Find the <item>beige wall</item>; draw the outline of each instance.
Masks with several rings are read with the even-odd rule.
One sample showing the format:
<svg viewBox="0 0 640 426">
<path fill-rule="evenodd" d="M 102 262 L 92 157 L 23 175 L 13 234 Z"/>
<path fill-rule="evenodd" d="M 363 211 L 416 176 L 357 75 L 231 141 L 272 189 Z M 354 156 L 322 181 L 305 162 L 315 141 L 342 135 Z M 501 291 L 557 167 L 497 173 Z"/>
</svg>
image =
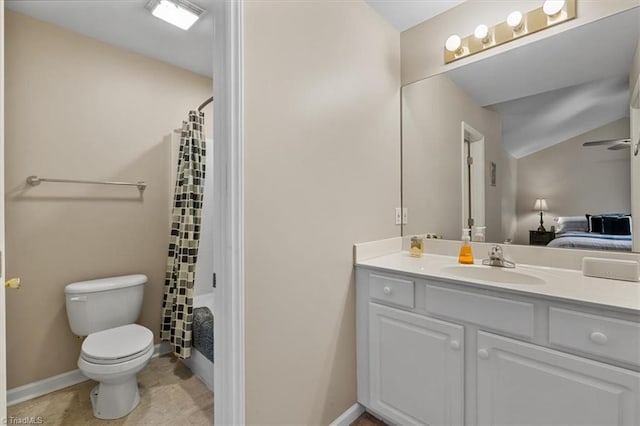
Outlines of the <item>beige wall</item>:
<svg viewBox="0 0 640 426">
<path fill-rule="evenodd" d="M 400 228 L 394 224 L 394 208 L 400 206 L 400 102 L 399 34 L 363 1 L 333 2 L 322 1 L 278 2 L 249 1 L 245 3 L 245 144 L 246 414 L 247 424 L 327 425 L 356 401 L 355 330 L 355 304 L 351 245 L 355 242 L 400 236 Z"/>
<path fill-rule="evenodd" d="M 403 170 L 403 203 L 408 209 L 409 222 L 405 229 L 405 235 L 420 234 L 427 232 L 441 234 L 447 239 L 460 239 L 462 227 L 462 163 L 461 121 L 463 121 L 485 136 L 485 224 L 487 228 L 486 241 L 501 241 L 502 223 L 501 193 L 503 186 L 499 179 L 495 188 L 489 184 L 490 162 L 496 163 L 498 176 L 502 173 L 501 122 L 498 114 L 478 105 L 446 75 L 441 74 L 403 87 Z"/>
<path fill-rule="evenodd" d="M 157 335 L 159 328 L 165 259 L 168 241 L 169 189 L 169 135 L 185 117 L 186 112 L 211 95 L 211 79 L 132 53 L 10 11 L 6 11 L 6 183 L 7 275 L 22 277 L 23 288 L 7 292 L 8 388 L 14 387 L 76 369 L 80 343 L 70 332 L 65 311 L 63 289 L 70 282 L 120 274 L 143 273 L 149 276 L 141 322 Z M 135 181 L 144 179 L 149 185 L 141 201 L 136 189 L 73 185 L 44 184 L 36 188 L 25 188 L 25 178 L 31 174 L 49 177 Z"/>
<path fill-rule="evenodd" d="M 540 7 L 542 2 L 538 0 L 516 0 L 512 1 L 496 0 L 468 0 L 458 6 L 432 18 L 401 33 L 402 69 L 402 83 L 407 84 L 438 73 L 509 50 L 587 23 L 640 5 L 640 0 L 577 0 L 577 18 L 557 26 L 506 44 L 448 65 L 444 65 L 444 43 L 451 34 L 457 33 L 464 37 L 473 33 L 476 26 L 482 23 L 493 25 L 506 20 L 507 14 L 514 10 L 528 11 Z"/>
<path fill-rule="evenodd" d="M 553 218 L 559 216 L 573 216 L 603 213 L 630 213 L 630 170 L 628 149 L 612 151 L 602 147 L 582 147 L 582 143 L 589 141 L 629 137 L 629 117 L 616 121 L 546 149 L 517 160 L 518 181 L 517 202 L 518 228 L 515 242 L 519 244 L 528 244 L 528 231 L 536 229 L 539 225 L 539 214 L 532 210 L 536 198 L 546 198 L 550 209 L 544 216 L 545 228 L 549 229 L 554 223 Z"/>
</svg>

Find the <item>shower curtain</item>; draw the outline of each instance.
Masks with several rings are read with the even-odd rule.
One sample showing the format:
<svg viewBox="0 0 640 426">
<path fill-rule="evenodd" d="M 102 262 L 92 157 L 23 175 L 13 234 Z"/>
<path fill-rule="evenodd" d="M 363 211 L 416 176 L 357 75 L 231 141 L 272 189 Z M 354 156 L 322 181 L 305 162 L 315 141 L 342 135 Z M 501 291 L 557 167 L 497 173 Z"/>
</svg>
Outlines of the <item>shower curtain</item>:
<svg viewBox="0 0 640 426">
<path fill-rule="evenodd" d="M 175 356 L 184 359 L 191 357 L 193 310 L 193 292 L 201 226 L 201 218 L 206 162 L 206 155 L 204 133 L 204 112 L 189 111 L 188 121 L 183 123 L 180 142 L 178 163 L 172 214 L 172 221 L 165 278 L 162 317 L 161 340 L 170 342 Z"/>
</svg>

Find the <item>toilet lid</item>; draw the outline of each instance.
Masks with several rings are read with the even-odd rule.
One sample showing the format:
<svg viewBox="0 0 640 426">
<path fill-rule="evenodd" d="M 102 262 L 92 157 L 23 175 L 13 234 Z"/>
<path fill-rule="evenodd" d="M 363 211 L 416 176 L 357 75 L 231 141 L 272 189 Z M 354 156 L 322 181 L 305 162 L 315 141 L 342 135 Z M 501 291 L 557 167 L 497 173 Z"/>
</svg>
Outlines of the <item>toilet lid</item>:
<svg viewBox="0 0 640 426">
<path fill-rule="evenodd" d="M 107 361 L 116 361 L 131 358 L 135 355 L 148 350 L 149 347 L 153 345 L 153 333 L 148 329 L 135 323 L 90 334 L 84 341 L 82 345 L 82 357 L 91 361 L 100 360 Z"/>
</svg>

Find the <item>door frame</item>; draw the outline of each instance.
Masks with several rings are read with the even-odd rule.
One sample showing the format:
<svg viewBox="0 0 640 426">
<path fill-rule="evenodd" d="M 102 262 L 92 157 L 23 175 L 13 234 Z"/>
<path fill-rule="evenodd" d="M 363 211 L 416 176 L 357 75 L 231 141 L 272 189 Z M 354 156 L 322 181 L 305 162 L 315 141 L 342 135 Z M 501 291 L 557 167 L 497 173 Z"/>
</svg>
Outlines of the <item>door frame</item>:
<svg viewBox="0 0 640 426">
<path fill-rule="evenodd" d="M 470 237 L 473 239 L 475 227 L 480 226 L 485 227 L 485 216 L 486 212 L 485 207 L 486 170 L 485 159 L 485 139 L 484 135 L 465 122 L 461 121 L 461 170 L 462 218 L 462 228 L 470 228 L 467 221 L 469 208 L 472 211 L 474 219 L 474 225 L 471 229 L 471 233 Z M 468 206 L 469 202 L 468 200 L 466 175 L 467 169 L 467 153 L 466 144 L 468 140 L 475 167 L 472 167 L 472 186 L 468 189 L 471 193 L 471 206 Z"/>
<path fill-rule="evenodd" d="M 214 18 L 213 62 L 214 100 L 213 106 L 214 130 L 214 247 L 213 259 L 217 285 L 214 289 L 214 334 L 216 340 L 214 370 L 214 392 L 215 398 L 214 425 L 240 425 L 245 423 L 245 345 L 244 322 L 244 252 L 243 127 L 243 0 L 215 0 L 211 12 Z"/>
<path fill-rule="evenodd" d="M 631 96 L 630 105 L 630 135 L 631 139 L 630 160 L 630 168 L 631 192 L 630 196 L 632 217 L 640 217 L 640 197 L 637 192 L 640 188 L 636 175 L 640 175 L 640 151 L 636 155 L 636 150 L 640 145 L 640 73 L 635 76 L 635 82 Z M 640 252 L 640 226 L 635 226 L 633 229 L 632 241 L 633 247 L 633 252 Z M 633 78 L 629 80 L 633 81 Z"/>
<path fill-rule="evenodd" d="M 4 214 L 5 210 L 4 193 L 4 131 L 5 127 L 4 122 L 4 95 L 0 97 L 0 193 L 3 195 L 0 198 L 0 305 L 3 309 L 0 313 L 0 421 L 4 421 L 7 415 L 6 406 L 7 399 L 6 378 L 6 315 L 5 282 L 5 219 Z M 0 31 L 0 87 L 4 88 L 4 31 Z M 4 29 L 4 0 L 0 0 L 0 28 Z"/>
</svg>

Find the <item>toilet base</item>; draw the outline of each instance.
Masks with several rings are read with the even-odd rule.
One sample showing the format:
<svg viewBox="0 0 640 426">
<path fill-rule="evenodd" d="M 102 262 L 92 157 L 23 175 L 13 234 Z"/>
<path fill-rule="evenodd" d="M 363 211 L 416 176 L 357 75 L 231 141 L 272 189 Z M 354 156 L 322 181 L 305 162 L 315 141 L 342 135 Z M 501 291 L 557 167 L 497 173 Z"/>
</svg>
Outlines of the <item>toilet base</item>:
<svg viewBox="0 0 640 426">
<path fill-rule="evenodd" d="M 138 406 L 140 399 L 136 377 L 134 374 L 130 379 L 114 384 L 100 383 L 91 390 L 90 397 L 94 416 L 98 418 L 107 420 L 112 419 L 117 419 L 126 416 Z"/>
</svg>

